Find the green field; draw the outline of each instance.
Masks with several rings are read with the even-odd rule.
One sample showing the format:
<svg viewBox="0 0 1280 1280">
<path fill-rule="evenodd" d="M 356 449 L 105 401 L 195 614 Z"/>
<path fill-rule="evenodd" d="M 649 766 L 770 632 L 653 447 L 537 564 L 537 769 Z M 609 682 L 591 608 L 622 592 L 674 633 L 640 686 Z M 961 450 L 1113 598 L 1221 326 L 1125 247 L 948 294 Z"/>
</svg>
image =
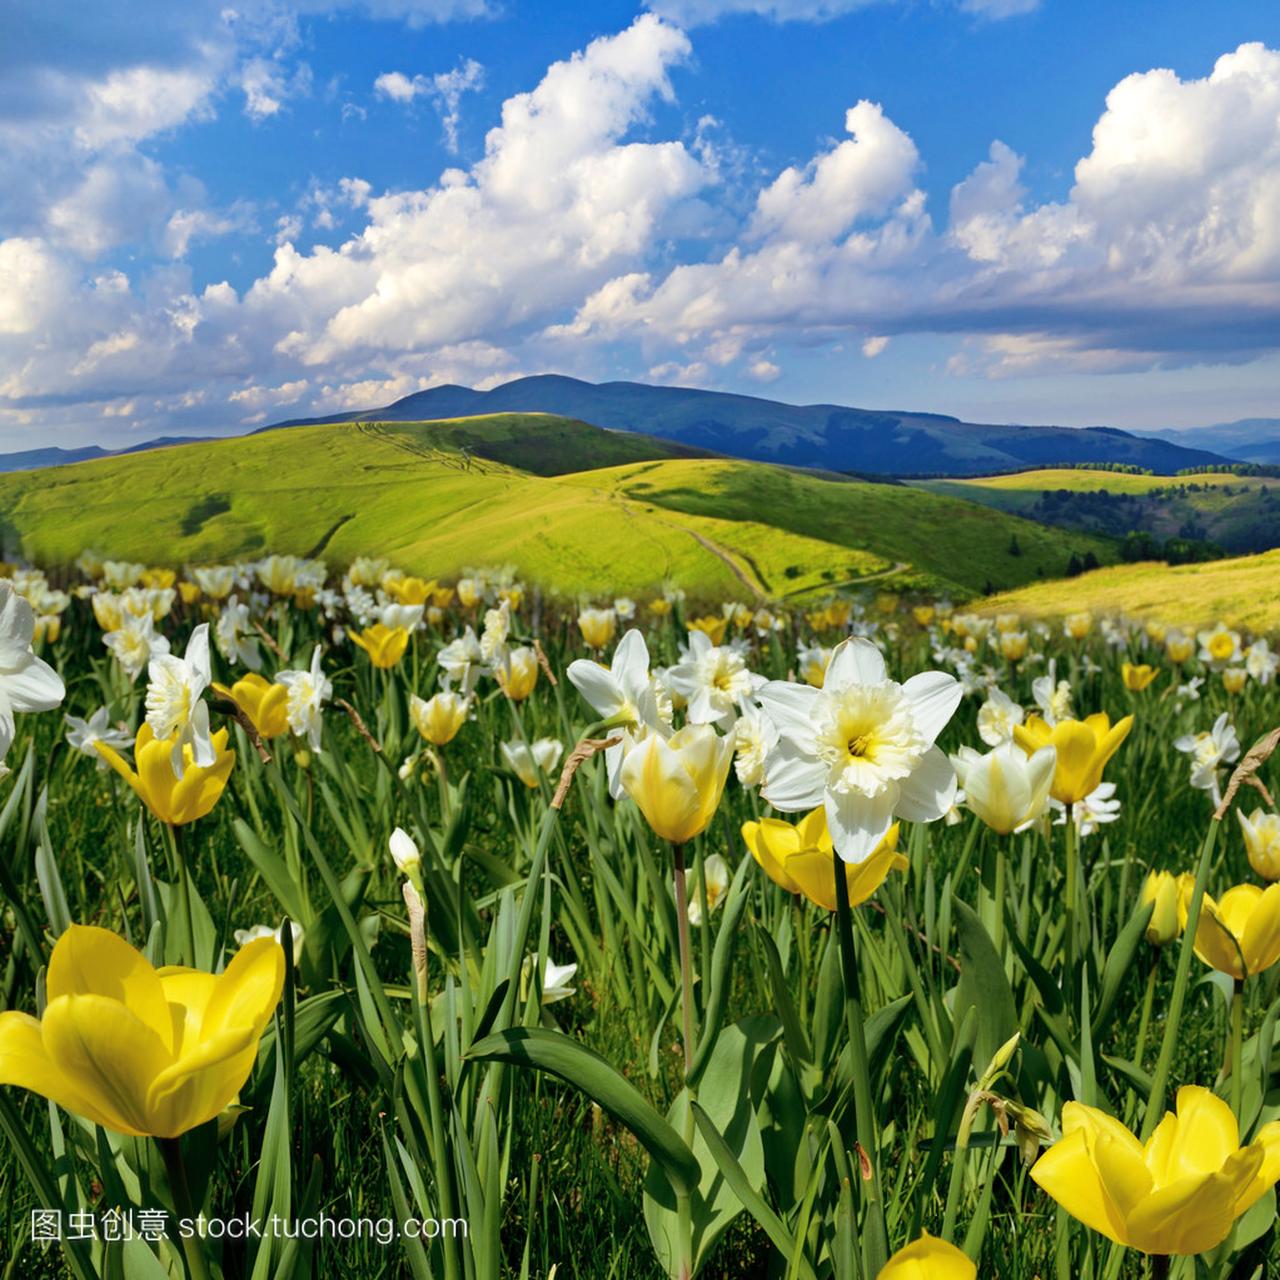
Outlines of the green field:
<svg viewBox="0 0 1280 1280">
<path fill-rule="evenodd" d="M 1242 476 L 1221 472 L 1172 477 L 1079 469 L 1057 468 L 978 478 L 913 481 L 912 486 L 937 495 L 980 502 L 1001 511 L 1069 529 L 1117 537 L 1139 530 L 1160 539 L 1187 538 L 1214 543 L 1230 552 L 1264 551 L 1280 543 L 1280 478 Z"/>
<path fill-rule="evenodd" d="M 1033 585 L 994 597 L 983 608 L 998 612 L 1014 610 L 1042 616 L 1059 616 L 1080 610 L 1156 618 L 1171 624 L 1210 625 L 1220 620 L 1258 632 L 1280 629 L 1280 550 L 1268 553 L 1201 564 L 1176 566 L 1148 563 L 1109 567 L 1068 580 Z"/>
<path fill-rule="evenodd" d="M 45 563 L 68 562 L 88 545 L 108 555 L 182 564 L 287 552 L 344 561 L 361 554 L 379 554 L 412 571 L 447 577 L 470 565 L 511 563 L 528 580 L 563 594 L 597 593 L 605 581 L 615 592 L 642 593 L 671 578 L 699 596 L 776 598 L 857 581 L 943 590 L 961 595 L 1059 576 L 1072 552 L 1116 559 L 1108 542 L 1084 534 L 1072 537 L 976 504 L 897 485 L 866 483 L 769 465 L 695 456 L 680 446 L 546 415 L 507 414 L 443 422 L 329 425 L 283 429 L 0 477 L 0 530 L 5 546 Z"/>
</svg>

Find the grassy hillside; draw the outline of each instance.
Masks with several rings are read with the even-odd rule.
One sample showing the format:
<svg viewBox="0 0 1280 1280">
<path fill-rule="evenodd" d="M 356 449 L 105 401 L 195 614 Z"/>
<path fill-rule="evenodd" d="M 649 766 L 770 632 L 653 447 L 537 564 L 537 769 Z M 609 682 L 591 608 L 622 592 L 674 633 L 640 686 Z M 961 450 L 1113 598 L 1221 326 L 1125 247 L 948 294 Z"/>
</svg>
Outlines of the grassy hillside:
<svg viewBox="0 0 1280 1280">
<path fill-rule="evenodd" d="M 975 479 L 933 480 L 912 483 L 932 493 L 968 499 L 1048 524 L 1115 537 L 1139 530 L 1161 540 L 1187 538 L 1214 543 L 1231 552 L 1264 551 L 1280 545 L 1280 479 L 1217 473 L 1172 477 L 1067 469 L 1048 469 Z"/>
<path fill-rule="evenodd" d="M 1084 609 L 1100 613 L 1123 613 L 1138 617 L 1155 617 L 1172 624 L 1210 625 L 1220 619 L 1260 632 L 1280 629 L 1280 550 L 1262 554 L 1196 565 L 1171 566 L 1147 563 L 1110 567 L 1060 582 L 1037 584 L 996 596 L 983 605 L 984 612 L 1015 610 L 1035 615 L 1054 617 Z"/>
<path fill-rule="evenodd" d="M 110 555 L 176 563 L 256 556 L 271 551 L 321 555 L 339 563 L 359 554 L 380 554 L 409 569 L 444 577 L 475 564 L 513 563 L 526 578 L 563 593 L 643 592 L 672 577 L 697 594 L 773 597 L 847 582 L 872 580 L 970 593 L 1061 573 L 1072 550 L 1110 560 L 1109 544 L 1084 536 L 1069 539 L 1000 512 L 899 486 L 829 479 L 767 465 L 708 458 L 662 458 L 669 445 L 541 415 L 502 415 L 449 422 L 333 425 L 298 427 L 0 477 L 0 536 L 41 561 L 67 561 L 88 545 Z"/>
</svg>

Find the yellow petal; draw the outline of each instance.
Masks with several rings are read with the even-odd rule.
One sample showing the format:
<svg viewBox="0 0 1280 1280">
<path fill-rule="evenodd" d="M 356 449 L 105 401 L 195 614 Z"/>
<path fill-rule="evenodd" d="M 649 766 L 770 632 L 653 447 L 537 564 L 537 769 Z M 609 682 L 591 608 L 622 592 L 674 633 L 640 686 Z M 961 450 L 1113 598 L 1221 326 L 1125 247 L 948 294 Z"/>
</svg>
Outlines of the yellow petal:
<svg viewBox="0 0 1280 1280">
<path fill-rule="evenodd" d="M 43 1041 L 40 1023 L 28 1014 L 12 1011 L 0 1013 L 0 1084 L 24 1088 L 49 1099 L 58 1105 L 95 1123 L 118 1128 L 118 1117 L 103 1111 L 67 1076 L 49 1056 Z"/>
<path fill-rule="evenodd" d="M 951 1243 L 931 1236 L 926 1231 L 922 1236 L 896 1252 L 878 1274 L 877 1280 L 976 1280 L 976 1266 L 961 1250 Z"/>
<path fill-rule="evenodd" d="M 1280 960 L 1280 884 L 1273 884 L 1258 895 L 1254 907 L 1248 917 L 1241 940 L 1241 948 L 1249 974 L 1256 974 L 1264 971 Z"/>
<path fill-rule="evenodd" d="M 48 1003 L 41 1022 L 42 1039 L 49 1056 L 102 1117 L 103 1123 L 117 1131 L 140 1136 L 154 1135 L 156 1131 L 146 1102 L 152 1081 L 171 1064 L 171 1055 L 155 1031 L 118 1002 L 99 995 L 64 995 Z"/>
<path fill-rule="evenodd" d="M 156 971 L 146 958 L 116 934 L 97 927 L 72 924 L 59 938 L 50 957 L 46 987 L 49 1002 L 66 995 L 97 995 L 122 1004 L 157 1035 L 167 1049 L 172 1047 L 171 1023 L 166 996 Z"/>
<path fill-rule="evenodd" d="M 158 1136 L 177 1136 L 214 1118 L 235 1099 L 253 1067 L 257 1052 L 258 1036 L 252 1026 L 236 1026 L 202 1039 L 178 1061 L 154 1077 L 146 1102 Z"/>
<path fill-rule="evenodd" d="M 249 1026 L 259 1035 L 274 1011 L 282 991 L 285 969 L 284 950 L 273 937 L 253 940 L 237 952 L 222 974 L 217 975 L 203 1015 L 202 1034 L 207 1037 L 233 1027 Z"/>
<path fill-rule="evenodd" d="M 1256 1148 L 1246 1148 L 1231 1155 L 1220 1172 L 1205 1175 L 1185 1177 L 1155 1191 L 1134 1208 L 1128 1219 L 1132 1246 L 1148 1253 L 1185 1255 L 1203 1253 L 1221 1243 L 1228 1235 L 1236 1215 L 1236 1205 L 1248 1191 L 1263 1163 L 1263 1152 Z"/>
<path fill-rule="evenodd" d="M 1176 1114 L 1166 1114 L 1147 1143 L 1144 1159 L 1156 1185 L 1161 1186 L 1186 1177 L 1201 1176 L 1218 1172 L 1231 1154 L 1239 1149 L 1239 1134 L 1236 1119 L 1227 1103 L 1207 1089 L 1199 1086 L 1184 1086 L 1177 1091 Z"/>
<path fill-rule="evenodd" d="M 1127 1244 L 1125 1221 L 1112 1200 L 1090 1155 L 1090 1143 L 1085 1131 L 1078 1131 L 1065 1136 L 1041 1155 L 1030 1171 L 1031 1178 L 1050 1196 L 1079 1221 L 1117 1243 Z"/>
</svg>

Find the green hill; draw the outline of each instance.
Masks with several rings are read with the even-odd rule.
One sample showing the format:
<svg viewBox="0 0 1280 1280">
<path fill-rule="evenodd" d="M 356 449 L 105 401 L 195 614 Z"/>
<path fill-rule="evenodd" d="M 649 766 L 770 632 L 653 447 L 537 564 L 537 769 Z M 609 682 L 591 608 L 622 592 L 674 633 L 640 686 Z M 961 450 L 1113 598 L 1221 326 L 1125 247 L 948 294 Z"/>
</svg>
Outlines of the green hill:
<svg viewBox="0 0 1280 1280">
<path fill-rule="evenodd" d="M 470 565 L 512 564 L 530 581 L 566 594 L 644 593 L 669 577 L 696 595 L 776 597 L 862 580 L 970 594 L 1061 575 L 1072 552 L 1114 561 L 1111 544 L 1085 535 L 1071 538 L 983 506 L 902 486 L 847 480 L 772 465 L 698 456 L 683 446 L 546 415 L 506 414 L 441 422 L 335 424 L 284 429 L 0 476 L 0 536 L 39 562 L 67 562 L 89 545 L 105 554 L 178 565 L 280 553 L 318 555 L 340 564 L 359 554 L 385 555 L 408 570 L 447 577 Z"/>
<path fill-rule="evenodd" d="M 1140 531 L 1164 542 L 1178 538 L 1213 543 L 1231 552 L 1255 552 L 1280 546 L 1280 479 L 1215 472 L 1173 477 L 1077 469 L 1046 469 L 983 478 L 916 481 L 912 485 L 936 494 L 972 500 L 1046 524 L 1113 537 Z"/>
</svg>

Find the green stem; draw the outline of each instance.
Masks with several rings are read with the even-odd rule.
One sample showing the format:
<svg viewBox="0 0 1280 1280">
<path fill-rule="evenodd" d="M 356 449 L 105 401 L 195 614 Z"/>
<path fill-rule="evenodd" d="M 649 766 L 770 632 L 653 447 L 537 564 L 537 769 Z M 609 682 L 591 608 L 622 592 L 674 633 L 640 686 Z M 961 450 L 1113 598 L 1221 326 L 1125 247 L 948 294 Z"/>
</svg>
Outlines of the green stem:
<svg viewBox="0 0 1280 1280">
<path fill-rule="evenodd" d="M 1243 1133 L 1242 1101 L 1243 1085 L 1243 1070 L 1242 1053 L 1243 1031 L 1244 987 L 1242 979 L 1235 979 L 1230 1014 L 1229 1064 L 1231 1073 L 1231 1106 L 1239 1127 Z"/>
<path fill-rule="evenodd" d="M 1145 1109 L 1141 1138 L 1144 1143 L 1154 1130 L 1161 1116 L 1187 988 L 1194 945 L 1211 860 L 1221 822 L 1215 817 L 1211 822 L 1201 847 L 1194 889 L 1180 946 L 1175 979 L 1159 1055 Z"/>
<path fill-rule="evenodd" d="M 966 1103 L 957 1132 L 954 1157 L 950 1175 L 942 1232 L 942 1238 L 952 1243 L 959 1202 L 959 1196 L 972 1126 L 978 1111 L 971 1096 Z"/>
<path fill-rule="evenodd" d="M 1076 914 L 1078 891 L 1077 885 L 1078 873 L 1078 828 L 1075 821 L 1074 805 L 1068 805 L 1066 815 L 1065 837 L 1066 845 L 1066 923 L 1065 942 L 1066 976 L 1069 983 L 1074 981 L 1077 944 Z"/>
<path fill-rule="evenodd" d="M 862 1239 L 865 1269 L 870 1276 L 877 1276 L 887 1260 L 887 1233 L 883 1203 L 880 1196 L 878 1166 L 879 1152 L 871 1090 L 869 1059 L 866 1043 L 846 872 L 843 861 L 836 852 L 833 862 L 837 909 L 837 925 L 845 991 L 845 1006 L 853 1076 L 857 1140 L 872 1173 L 865 1188 L 868 1210 Z"/>
<path fill-rule="evenodd" d="M 185 928 L 185 939 L 180 939 L 182 946 L 180 951 L 181 963 L 197 968 L 194 915 L 191 899 L 190 880 L 184 846 L 179 827 L 174 825 L 168 825 L 167 829 L 171 838 L 178 882 L 179 903 L 182 920 Z"/>
<path fill-rule="evenodd" d="M 1141 1067 L 1150 1021 L 1159 966 L 1158 958 L 1153 960 L 1149 967 L 1143 1002 L 1132 1061 L 1137 1066 Z"/>
<path fill-rule="evenodd" d="M 685 1086 L 687 1093 L 683 1132 L 684 1141 L 692 1148 L 694 1134 L 693 1087 L 687 1078 L 691 1075 L 694 1046 L 693 1034 L 692 973 L 684 849 L 682 844 L 676 842 L 673 846 L 674 883 L 682 990 L 682 1032 Z M 691 1196 L 687 1193 L 677 1193 L 679 1251 L 679 1280 L 691 1280 L 693 1264 Z"/>
<path fill-rule="evenodd" d="M 164 1160 L 175 1210 L 179 1218 L 194 1223 L 196 1218 L 181 1150 L 181 1138 L 158 1138 L 157 1142 Z M 200 1236 L 193 1231 L 179 1231 L 189 1280 L 209 1280 L 210 1275 L 204 1255 Z"/>
</svg>

